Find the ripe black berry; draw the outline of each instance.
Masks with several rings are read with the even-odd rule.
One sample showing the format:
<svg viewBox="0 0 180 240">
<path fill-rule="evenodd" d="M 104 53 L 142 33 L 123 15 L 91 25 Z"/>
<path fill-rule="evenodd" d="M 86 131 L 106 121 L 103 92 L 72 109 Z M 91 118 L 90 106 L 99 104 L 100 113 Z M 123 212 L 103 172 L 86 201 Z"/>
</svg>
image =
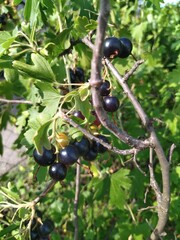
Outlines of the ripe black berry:
<svg viewBox="0 0 180 240">
<path fill-rule="evenodd" d="M 79 82 L 80 83 L 84 83 L 85 81 L 84 70 L 82 68 L 78 67 L 75 69 L 75 72 L 76 78 Z"/>
<path fill-rule="evenodd" d="M 44 237 L 48 235 L 52 232 L 54 228 L 54 224 L 52 220 L 48 219 L 47 218 L 44 222 L 43 220 L 43 224 L 39 227 L 39 233 L 40 237 Z"/>
<path fill-rule="evenodd" d="M 86 154 L 87 154 L 87 153 L 90 149 L 90 143 L 88 139 L 84 137 L 81 137 L 83 138 L 79 141 L 76 141 L 74 144 L 74 146 L 76 146 L 78 150 L 80 155 L 82 156 Z"/>
<path fill-rule="evenodd" d="M 119 39 L 123 47 L 122 51 L 119 52 L 119 56 L 120 58 L 124 58 L 128 57 L 131 53 L 133 47 L 132 42 L 127 38 L 123 37 Z"/>
<path fill-rule="evenodd" d="M 65 179 L 67 173 L 67 169 L 65 165 L 59 162 L 57 163 L 52 164 L 49 168 L 49 174 L 51 178 L 57 181 L 61 181 L 61 180 Z"/>
<path fill-rule="evenodd" d="M 83 120 L 85 119 L 84 115 L 80 112 L 82 111 L 77 110 L 73 112 L 73 116 L 74 116 Z"/>
<path fill-rule="evenodd" d="M 71 83 L 83 83 L 85 82 L 85 78 L 84 71 L 82 68 L 78 67 L 77 66 L 74 70 L 70 69 L 69 68 L 70 73 L 70 77 Z"/>
<path fill-rule="evenodd" d="M 98 154 L 96 151 L 91 148 L 86 155 L 83 156 L 84 160 L 91 161 L 95 160 Z"/>
<path fill-rule="evenodd" d="M 92 147 L 96 152 L 103 153 L 107 150 L 106 146 L 105 148 L 101 143 L 94 141 L 93 142 Z M 97 135 L 97 139 L 98 138 L 104 141 L 105 143 L 109 143 L 108 139 L 103 135 Z"/>
<path fill-rule="evenodd" d="M 41 166 L 48 166 L 52 164 L 52 162 L 53 164 L 56 158 L 56 156 L 51 148 L 50 150 L 49 150 L 43 147 L 43 151 L 42 155 L 39 154 L 36 149 L 34 149 L 33 154 L 33 156 L 36 162 Z"/>
<path fill-rule="evenodd" d="M 75 163 L 75 161 L 76 163 L 80 155 L 78 150 L 75 146 L 71 145 L 69 145 L 63 149 L 59 152 L 58 157 L 61 162 L 62 163 L 66 165 L 71 165 Z"/>
<path fill-rule="evenodd" d="M 114 112 L 118 110 L 119 106 L 119 99 L 118 101 L 117 97 L 111 96 L 106 96 L 105 98 L 104 96 L 103 102 L 103 106 L 105 110 L 105 111 L 110 112 Z"/>
<path fill-rule="evenodd" d="M 99 88 L 99 92 L 101 96 L 108 96 L 110 92 L 110 85 L 109 81 L 105 80 L 101 85 Z"/>
<path fill-rule="evenodd" d="M 31 240 L 35 240 L 39 239 L 39 235 L 37 231 L 31 231 L 30 234 L 30 238 Z"/>
<path fill-rule="evenodd" d="M 105 57 L 108 58 L 113 58 L 118 57 L 119 53 L 121 52 L 122 46 L 122 45 L 119 39 L 115 37 L 109 37 L 105 39 L 104 43 L 104 47 L 103 52 Z"/>
</svg>

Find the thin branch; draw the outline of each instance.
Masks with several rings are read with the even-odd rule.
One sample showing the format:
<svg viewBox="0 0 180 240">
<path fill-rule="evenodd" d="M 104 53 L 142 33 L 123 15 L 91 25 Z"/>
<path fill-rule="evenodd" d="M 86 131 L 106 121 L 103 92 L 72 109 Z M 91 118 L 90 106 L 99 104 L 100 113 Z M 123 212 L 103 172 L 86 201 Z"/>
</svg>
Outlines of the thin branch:
<svg viewBox="0 0 180 240">
<path fill-rule="evenodd" d="M 135 165 L 140 172 L 145 176 L 147 176 L 147 174 L 143 171 L 139 165 L 136 160 L 137 152 L 135 151 L 133 158 L 134 159 L 132 159 Z"/>
<path fill-rule="evenodd" d="M 53 180 L 51 181 L 50 182 L 46 187 L 44 191 L 36 198 L 31 202 L 33 203 L 31 204 L 36 205 L 41 199 L 42 198 L 47 195 L 47 194 L 54 186 L 57 182 L 58 181 Z"/>
<path fill-rule="evenodd" d="M 78 208 L 79 202 L 80 186 L 80 177 L 81 167 L 80 160 L 79 158 L 78 163 L 76 166 L 76 183 L 75 181 L 76 187 L 75 192 L 74 207 L 74 228 L 75 226 L 74 233 L 74 240 L 78 240 L 79 239 L 78 236 L 79 230 L 78 215 Z"/>
<path fill-rule="evenodd" d="M 144 208 L 138 209 L 139 214 L 140 213 L 141 215 L 141 212 L 146 211 L 150 209 L 156 209 L 158 207 L 154 206 L 149 206 Z"/>
<path fill-rule="evenodd" d="M 157 201 L 158 199 L 160 203 L 162 200 L 162 195 L 158 184 L 155 178 L 153 166 L 153 150 L 151 147 L 150 150 L 149 164 L 150 180 L 150 184 L 154 191 L 156 195 Z"/>
<path fill-rule="evenodd" d="M 170 148 L 168 154 L 168 158 L 167 156 L 169 163 L 170 164 L 171 164 L 172 156 L 173 152 L 176 147 L 177 146 L 173 143 Z"/>
<path fill-rule="evenodd" d="M 0 98 L 0 102 L 6 103 L 9 104 L 26 104 L 33 105 L 33 102 L 25 100 L 14 100 L 4 99 Z"/>
<path fill-rule="evenodd" d="M 87 138 L 91 140 L 96 140 L 94 141 L 99 142 L 110 151 L 111 151 L 118 154 L 125 155 L 129 155 L 134 154 L 135 149 L 134 148 L 125 150 L 121 150 L 117 148 L 112 146 L 109 144 L 98 138 L 94 135 L 90 134 L 87 130 L 83 128 L 78 124 L 75 122 L 65 114 L 62 112 L 59 113 L 61 118 L 72 126 L 76 128 L 82 132 Z M 140 151 L 136 149 L 136 152 Z"/>
<path fill-rule="evenodd" d="M 126 81 L 130 78 L 140 65 L 144 63 L 144 60 L 139 60 L 137 61 L 136 61 L 133 67 L 126 73 L 122 79 L 124 81 Z"/>
</svg>

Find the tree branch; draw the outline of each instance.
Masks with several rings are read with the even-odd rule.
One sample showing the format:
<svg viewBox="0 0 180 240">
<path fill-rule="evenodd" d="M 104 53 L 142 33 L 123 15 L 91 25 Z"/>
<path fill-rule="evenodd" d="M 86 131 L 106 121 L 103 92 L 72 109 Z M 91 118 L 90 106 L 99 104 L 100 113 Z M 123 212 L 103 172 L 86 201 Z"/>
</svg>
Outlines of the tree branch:
<svg viewBox="0 0 180 240">
<path fill-rule="evenodd" d="M 159 141 L 157 137 L 154 129 L 150 120 L 128 86 L 126 81 L 121 76 L 117 70 L 108 59 L 105 59 L 106 64 L 116 78 L 134 107 L 141 120 L 143 125 L 146 129 L 150 136 L 150 142 L 146 140 L 143 142 L 133 138 L 119 129 L 111 123 L 106 112 L 104 110 L 102 104 L 102 98 L 99 96 L 98 89 L 102 81 L 101 76 L 101 70 L 102 50 L 105 33 L 106 28 L 110 9 L 109 8 L 109 0 L 101 0 L 100 15 L 99 15 L 97 32 L 96 37 L 95 46 L 97 47 L 92 47 L 92 43 L 88 45 L 93 49 L 93 56 L 91 64 L 91 77 L 90 81 L 93 103 L 96 113 L 102 124 L 106 128 L 128 145 L 133 146 L 138 149 L 142 149 L 148 146 L 153 147 L 160 164 L 162 173 L 162 192 L 161 197 L 157 197 L 158 207 L 158 221 L 154 231 L 153 231 L 151 235 L 151 239 L 154 240 L 158 239 L 163 233 L 165 225 L 167 221 L 169 207 L 170 197 L 169 171 L 169 164 Z M 154 173 L 151 164 L 150 165 L 151 177 L 153 178 Z M 160 189 L 156 189 L 157 185 L 153 185 L 155 193 Z M 81 41 L 86 42 L 89 40 L 86 38 Z"/>
<path fill-rule="evenodd" d="M 16 100 L 14 99 L 12 100 L 0 98 L 0 102 L 6 103 L 9 104 L 27 104 L 32 105 L 34 104 L 30 101 L 24 100 Z"/>
</svg>

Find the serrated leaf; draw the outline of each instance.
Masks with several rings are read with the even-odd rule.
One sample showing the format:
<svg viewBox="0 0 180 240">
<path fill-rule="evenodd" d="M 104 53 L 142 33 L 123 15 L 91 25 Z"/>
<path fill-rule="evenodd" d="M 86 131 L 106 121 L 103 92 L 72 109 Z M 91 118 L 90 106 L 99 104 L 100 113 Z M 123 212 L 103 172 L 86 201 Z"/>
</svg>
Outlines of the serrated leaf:
<svg viewBox="0 0 180 240">
<path fill-rule="evenodd" d="M 55 76 L 50 66 L 50 65 L 46 59 L 40 55 L 36 53 L 32 53 L 31 56 L 32 61 L 34 64 L 35 65 L 31 65 L 18 61 L 13 61 L 13 67 L 23 72 L 36 79 L 38 79 L 46 81 L 51 82 L 55 80 Z"/>
<path fill-rule="evenodd" d="M 110 204 L 111 204 L 115 206 L 120 209 L 123 209 L 125 202 L 125 193 L 120 187 L 118 182 L 117 181 L 113 181 L 111 178 L 110 193 Z"/>
<path fill-rule="evenodd" d="M 99 180 L 94 187 L 95 187 L 94 199 L 99 200 L 103 199 L 103 198 L 105 194 L 109 194 L 110 186 L 110 180 L 109 176 L 104 177 L 106 178 L 100 179 Z"/>
<path fill-rule="evenodd" d="M 116 172 L 117 173 L 112 174 L 111 179 L 113 182 L 117 182 L 119 185 L 120 186 L 127 190 L 129 190 L 131 186 L 131 181 L 129 177 L 128 176 L 130 171 L 127 169 L 121 169 Z"/>
<path fill-rule="evenodd" d="M 60 102 L 61 97 L 59 91 L 54 88 L 51 84 L 47 83 L 37 82 L 36 85 L 42 92 L 43 94 L 42 105 L 46 106 L 44 112 L 46 112 L 52 116 L 56 113 Z"/>
<path fill-rule="evenodd" d="M 125 188 L 126 190 L 130 189 L 131 183 L 130 179 L 126 176 L 129 174 L 129 170 L 125 169 L 120 169 L 120 170 L 112 175 L 110 179 L 111 180 L 110 191 L 110 203 L 121 209 L 123 209 L 125 202 L 127 194 L 124 190 Z"/>
</svg>

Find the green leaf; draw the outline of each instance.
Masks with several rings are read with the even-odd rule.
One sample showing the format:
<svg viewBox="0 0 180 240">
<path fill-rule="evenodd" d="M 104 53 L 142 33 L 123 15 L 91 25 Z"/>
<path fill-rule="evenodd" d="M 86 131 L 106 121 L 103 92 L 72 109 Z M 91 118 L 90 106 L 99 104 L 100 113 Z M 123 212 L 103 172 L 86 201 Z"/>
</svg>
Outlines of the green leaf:
<svg viewBox="0 0 180 240">
<path fill-rule="evenodd" d="M 13 61 L 13 67 L 16 68 L 21 71 L 25 73 L 34 78 L 46 81 L 51 82 L 55 80 L 55 76 L 50 66 L 50 65 L 46 59 L 40 55 L 36 53 L 32 53 L 31 56 L 32 61 L 34 64 L 35 65 L 31 65 L 18 61 Z"/>
<path fill-rule="evenodd" d="M 39 183 L 43 183 L 45 181 L 47 174 L 47 167 L 39 167 L 37 164 L 34 168 L 34 173 L 37 178 L 37 179 Z"/>
<path fill-rule="evenodd" d="M 94 199 L 99 200 L 103 199 L 104 197 L 104 195 L 109 194 L 110 188 L 110 180 L 109 176 L 104 177 L 103 179 L 99 179 L 99 181 L 94 185 L 95 191 L 94 195 Z"/>
<path fill-rule="evenodd" d="M 26 208 L 20 208 L 18 213 L 20 218 L 22 219 L 25 218 L 26 214 L 30 213 L 29 212 Z"/>
<path fill-rule="evenodd" d="M 150 0 L 157 9 L 160 10 L 161 8 L 160 7 L 160 3 L 163 3 L 165 1 L 161 0 Z"/>
<path fill-rule="evenodd" d="M 89 84 L 87 83 L 88 84 L 83 84 L 78 90 L 78 91 L 81 101 L 85 101 L 90 94 L 89 89 Z"/>
<path fill-rule="evenodd" d="M 51 84 L 47 83 L 37 82 L 36 85 L 42 92 L 43 96 L 42 103 L 45 108 L 44 112 L 46 112 L 50 115 L 53 116 L 57 111 L 60 101 L 61 97 L 59 91 L 54 88 Z"/>
<path fill-rule="evenodd" d="M 17 36 L 11 36 L 11 34 L 9 32 L 5 31 L 1 31 L 0 38 L 0 56 L 5 52 L 14 41 L 16 37 Z"/>
<path fill-rule="evenodd" d="M 26 0 L 25 6 L 24 9 L 24 17 L 27 22 L 30 22 L 30 26 L 33 27 L 34 24 L 37 20 L 39 10 L 39 6 L 40 0 Z"/>
<path fill-rule="evenodd" d="M 129 190 L 131 186 L 131 182 L 127 175 L 129 174 L 129 170 L 125 169 L 120 169 L 120 170 L 113 174 L 110 179 L 111 180 L 110 191 L 110 203 L 121 209 L 123 209 L 125 202 L 127 194 L 125 191 L 125 190 Z"/>
<path fill-rule="evenodd" d="M 0 59 L 0 69 L 3 68 L 1 69 L 8 68 L 12 68 L 12 61 L 13 61 L 11 57 L 7 56 L 2 56 Z"/>
<path fill-rule="evenodd" d="M 21 0 L 14 0 L 14 5 L 17 5 L 21 3 L 23 1 Z"/>
<path fill-rule="evenodd" d="M 36 132 L 34 129 L 31 129 L 27 130 L 24 134 L 24 136 L 29 145 L 31 145 L 35 142 L 33 142 L 34 136 Z"/>
<path fill-rule="evenodd" d="M 52 148 L 51 147 L 50 140 L 49 142 L 48 135 L 48 129 L 51 123 L 51 121 L 47 122 L 40 127 L 37 131 L 34 137 L 34 143 L 36 148 L 41 155 L 43 151 L 43 146 L 48 149 Z"/>
<path fill-rule="evenodd" d="M 2 230 L 1 232 L 0 230 L 0 237 L 2 237 L 16 229 L 20 227 L 19 226 L 15 224 L 11 224 L 13 225 L 10 225 Z"/>
</svg>

